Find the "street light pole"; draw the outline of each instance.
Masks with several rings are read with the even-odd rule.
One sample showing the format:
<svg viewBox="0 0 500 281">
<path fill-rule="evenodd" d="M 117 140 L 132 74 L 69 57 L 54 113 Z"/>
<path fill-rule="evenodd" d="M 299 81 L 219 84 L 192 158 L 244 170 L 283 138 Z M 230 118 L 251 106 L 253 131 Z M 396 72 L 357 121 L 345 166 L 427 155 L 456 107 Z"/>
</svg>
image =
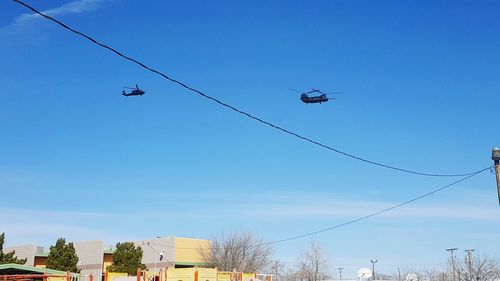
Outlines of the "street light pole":
<svg viewBox="0 0 500 281">
<path fill-rule="evenodd" d="M 339 272 L 339 280 L 341 281 L 342 279 L 342 272 L 343 268 L 340 267 L 338 268 Z"/>
<path fill-rule="evenodd" d="M 372 264 L 372 276 L 373 280 L 376 280 L 375 269 L 375 262 L 376 264 L 378 260 L 372 261 L 374 260 L 370 260 L 370 261 Z"/>
<path fill-rule="evenodd" d="M 154 262 L 154 274 L 155 278 L 154 280 L 156 281 L 157 265 L 157 259 L 158 249 L 157 251 L 158 245 L 158 238 L 160 237 L 155 237 L 155 245 Z"/>
</svg>

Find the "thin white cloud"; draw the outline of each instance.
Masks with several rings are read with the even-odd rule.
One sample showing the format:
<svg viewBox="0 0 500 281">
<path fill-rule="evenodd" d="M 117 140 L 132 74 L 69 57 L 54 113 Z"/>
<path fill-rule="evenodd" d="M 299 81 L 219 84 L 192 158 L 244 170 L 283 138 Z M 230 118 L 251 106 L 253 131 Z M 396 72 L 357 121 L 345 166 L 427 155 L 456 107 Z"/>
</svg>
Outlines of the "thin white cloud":
<svg viewBox="0 0 500 281">
<path fill-rule="evenodd" d="M 0 233 L 5 232 L 8 236 L 8 246 L 34 243 L 43 245 L 47 244 L 60 237 L 65 237 L 72 241 L 103 239 L 107 242 L 132 240 L 137 230 L 135 224 L 130 222 L 141 222 L 146 225 L 155 225 L 158 221 L 180 220 L 191 221 L 204 218 L 196 213 L 185 213 L 182 211 L 172 211 L 166 212 L 158 211 L 154 212 L 146 211 L 108 212 L 104 211 L 100 212 L 88 211 L 67 211 L 57 210 L 57 200 L 53 200 L 54 205 L 52 210 L 16 208 L 0 208 Z M 89 209 L 92 209 L 92 203 L 88 203 Z"/>
<path fill-rule="evenodd" d="M 391 207 L 401 202 L 357 200 L 353 200 L 341 198 L 332 194 L 327 195 L 323 194 L 303 193 L 303 194 L 279 196 L 275 196 L 275 204 L 265 204 L 256 208 L 253 214 L 263 216 L 269 219 L 282 218 L 304 218 L 308 217 L 315 218 L 353 218 L 362 217 Z M 447 203 L 442 203 L 436 204 L 420 202 L 416 202 L 378 215 L 375 217 L 390 219 L 468 219 L 491 220 L 500 220 L 495 206 L 458 205 Z"/>
<path fill-rule="evenodd" d="M 90 12 L 98 8 L 99 4 L 100 4 L 106 0 L 77 0 L 65 4 L 59 7 L 43 11 L 44 14 L 55 17 L 62 16 L 70 14 L 83 13 Z M 39 14 L 30 13 L 32 14 L 23 14 L 14 19 L 13 23 L 10 25 L 17 26 L 24 26 L 42 18 Z"/>
<path fill-rule="evenodd" d="M 216 218 L 216 215 L 200 214 L 196 212 L 186 212 L 185 210 L 173 211 L 142 211 L 112 212 L 74 211 L 43 210 L 35 209 L 6 208 L 0 208 L 0 227 L 3 224 L 24 221 L 36 221 L 45 220 L 49 223 L 66 223 L 72 221 L 78 218 L 77 222 L 80 224 L 93 223 L 105 223 L 109 221 L 115 221 L 123 219 L 124 215 L 129 219 L 136 220 L 147 218 L 148 220 L 169 219 L 189 219 Z M 57 203 L 54 203 L 54 208 L 57 209 Z M 92 208 L 92 204 L 88 204 L 89 208 Z"/>
<path fill-rule="evenodd" d="M 67 237 L 72 240 L 83 240 L 102 239 L 107 234 L 103 231 L 100 231 L 99 229 L 76 225 L 77 224 L 61 223 L 53 223 L 28 221 L 27 223 L 22 222 L 5 224 L 6 225 L 0 224 L 2 228 L 7 230 L 10 240 L 21 240 L 20 237 L 29 237 L 28 241 L 22 241 L 25 242 L 30 241 L 32 244 L 34 241 L 30 239 L 33 237 L 50 238 L 50 240 L 54 240 L 61 236 Z"/>
<path fill-rule="evenodd" d="M 5 232 L 8 238 L 8 246 L 24 244 L 31 244 L 48 245 L 60 237 L 64 237 L 71 241 L 76 241 L 100 239 L 110 239 L 113 241 L 122 238 L 119 231 L 113 232 L 104 227 L 110 221 L 115 221 L 119 219 L 119 214 L 113 213 L 84 212 L 70 211 L 55 211 L 30 209 L 0 208 L 0 233 Z M 55 205 L 58 202 L 54 201 Z"/>
<path fill-rule="evenodd" d="M 130 240 L 131 237 L 148 235 L 148 227 L 162 221 L 176 222 L 177 231 L 182 231 L 186 221 L 194 224 L 225 219 L 223 225 L 233 225 L 237 222 L 245 221 L 247 225 L 257 222 L 274 222 L 307 221 L 313 219 L 321 220 L 327 225 L 362 217 L 398 204 L 392 201 L 378 201 L 346 199 L 333 194 L 303 192 L 299 194 L 254 195 L 250 206 L 247 196 L 232 196 L 230 201 L 223 197 L 216 200 L 204 200 L 202 209 L 181 207 L 186 204 L 185 198 L 182 205 L 171 205 L 180 198 L 174 198 L 161 204 L 144 205 L 141 209 L 113 208 L 111 203 L 109 210 L 93 209 L 94 203 L 85 203 L 88 208 L 70 211 L 59 210 L 56 200 L 52 209 L 0 208 L 0 232 L 4 231 L 10 235 L 11 245 L 36 241 L 41 244 L 48 243 L 62 234 L 75 240 L 104 239 L 111 241 Z M 447 203 L 418 202 L 379 215 L 373 219 L 391 221 L 427 219 L 436 221 L 465 220 L 500 221 L 496 205 L 476 205 L 468 204 L 462 205 Z M 131 226 L 130 221 L 141 222 L 143 230 L 138 230 Z M 220 201 L 231 202 L 222 205 Z"/>
<path fill-rule="evenodd" d="M 260 214 L 273 217 L 279 217 L 283 218 L 290 217 L 313 217 L 350 218 L 362 217 L 388 208 L 397 204 L 395 203 L 357 202 L 333 202 L 329 204 L 324 204 L 304 205 L 300 206 L 294 205 L 285 205 L 277 206 L 257 210 Z M 451 205 L 438 207 L 429 205 L 415 205 L 403 207 L 380 214 L 376 216 L 381 218 L 402 219 L 469 219 L 492 220 L 499 220 L 500 218 L 493 208 L 465 206 L 455 206 Z"/>
</svg>

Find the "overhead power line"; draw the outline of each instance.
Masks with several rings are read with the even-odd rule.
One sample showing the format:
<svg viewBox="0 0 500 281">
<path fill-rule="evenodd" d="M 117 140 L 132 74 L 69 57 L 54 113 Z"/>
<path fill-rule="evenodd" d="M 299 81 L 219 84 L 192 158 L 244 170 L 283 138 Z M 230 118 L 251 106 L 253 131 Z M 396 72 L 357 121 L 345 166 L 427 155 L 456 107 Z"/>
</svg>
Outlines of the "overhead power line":
<svg viewBox="0 0 500 281">
<path fill-rule="evenodd" d="M 473 175 L 476 173 L 438 174 L 440 173 L 428 173 L 416 171 L 381 163 L 348 153 L 305 136 L 299 134 L 263 119 L 222 101 L 190 86 L 146 65 L 143 63 L 105 44 L 100 42 L 93 38 L 73 28 L 72 28 L 58 20 L 39 11 L 27 4 L 19 0 L 13 0 L 39 15 L 56 23 L 62 27 L 89 40 L 93 43 L 112 52 L 117 55 L 138 65 L 145 69 L 158 75 L 194 93 L 251 119 L 294 137 L 313 144 L 328 150 L 366 163 L 385 168 L 411 174 L 433 177 L 460 177 Z"/>
<path fill-rule="evenodd" d="M 349 225 L 381 214 L 403 206 L 411 203 L 434 194 L 440 191 L 444 190 L 457 184 L 467 180 L 483 172 L 491 169 L 491 167 L 487 167 L 472 174 L 451 183 L 436 189 L 404 202 L 384 209 L 370 214 L 362 217 L 329 227 L 319 230 L 298 235 L 283 239 L 267 242 L 262 244 L 273 244 L 280 243 L 301 238 L 329 231 Z"/>
<path fill-rule="evenodd" d="M 390 211 L 395 209 L 409 204 L 449 188 L 457 184 L 465 181 L 483 172 L 491 169 L 491 167 L 488 167 L 473 173 L 470 175 L 462 178 L 446 185 L 438 188 L 414 198 L 390 207 L 369 214 L 349 221 L 325 228 L 318 230 L 305 233 L 302 234 L 268 242 L 259 243 L 251 246 L 256 246 L 274 244 L 281 243 L 302 238 L 315 235 L 320 233 L 325 232 L 344 227 L 357 222 L 363 221 L 370 218 Z M 171 245 L 157 244 L 165 247 L 169 247 L 178 249 L 193 250 L 200 250 L 200 248 L 176 247 Z"/>
</svg>

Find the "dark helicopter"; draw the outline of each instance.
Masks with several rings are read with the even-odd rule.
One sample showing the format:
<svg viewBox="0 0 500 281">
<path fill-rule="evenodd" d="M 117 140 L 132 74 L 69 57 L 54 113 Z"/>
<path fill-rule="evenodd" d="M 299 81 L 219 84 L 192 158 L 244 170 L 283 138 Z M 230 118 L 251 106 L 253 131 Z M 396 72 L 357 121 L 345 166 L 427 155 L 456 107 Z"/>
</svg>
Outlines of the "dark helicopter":
<svg viewBox="0 0 500 281">
<path fill-rule="evenodd" d="M 138 88 L 138 87 L 137 83 L 135 88 L 127 87 L 125 87 L 125 88 L 133 90 L 129 93 L 124 92 L 126 91 L 122 91 L 122 95 L 125 96 L 141 96 L 145 94 L 145 91 Z"/>
<path fill-rule="evenodd" d="M 312 88 L 310 91 L 305 92 L 301 92 L 296 90 L 291 89 L 296 92 L 301 93 L 300 98 L 301 101 L 307 104 L 314 103 L 321 103 L 329 101 L 331 99 L 336 99 L 331 97 L 329 99 L 328 95 L 340 93 L 341 92 L 326 93 L 321 91 L 321 90 Z M 310 94 L 315 94 L 313 93 L 317 93 L 317 95 L 312 95 Z"/>
</svg>

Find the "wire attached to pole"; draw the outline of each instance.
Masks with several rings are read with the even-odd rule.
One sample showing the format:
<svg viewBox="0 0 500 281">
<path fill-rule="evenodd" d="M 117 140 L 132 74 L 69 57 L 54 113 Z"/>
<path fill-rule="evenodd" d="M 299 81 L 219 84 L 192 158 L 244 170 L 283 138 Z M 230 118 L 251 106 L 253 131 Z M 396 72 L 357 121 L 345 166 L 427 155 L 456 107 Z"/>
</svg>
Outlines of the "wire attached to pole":
<svg viewBox="0 0 500 281">
<path fill-rule="evenodd" d="M 347 226 L 354 223 L 362 221 L 367 219 L 395 209 L 409 204 L 444 190 L 449 188 L 457 184 L 465 181 L 485 171 L 489 171 L 491 167 L 488 167 L 473 173 L 470 175 L 443 186 L 421 195 L 401 203 L 392 206 L 352 220 L 332 226 L 328 227 L 322 229 L 293 236 L 286 238 L 275 240 L 268 242 L 259 243 L 249 246 L 251 247 L 255 247 L 263 245 L 277 244 L 306 237 L 315 235 L 320 233 L 329 231 Z M 165 247 L 169 247 L 178 249 L 193 250 L 201 250 L 198 248 L 184 248 L 172 246 L 162 244 L 158 244 Z"/>
</svg>

